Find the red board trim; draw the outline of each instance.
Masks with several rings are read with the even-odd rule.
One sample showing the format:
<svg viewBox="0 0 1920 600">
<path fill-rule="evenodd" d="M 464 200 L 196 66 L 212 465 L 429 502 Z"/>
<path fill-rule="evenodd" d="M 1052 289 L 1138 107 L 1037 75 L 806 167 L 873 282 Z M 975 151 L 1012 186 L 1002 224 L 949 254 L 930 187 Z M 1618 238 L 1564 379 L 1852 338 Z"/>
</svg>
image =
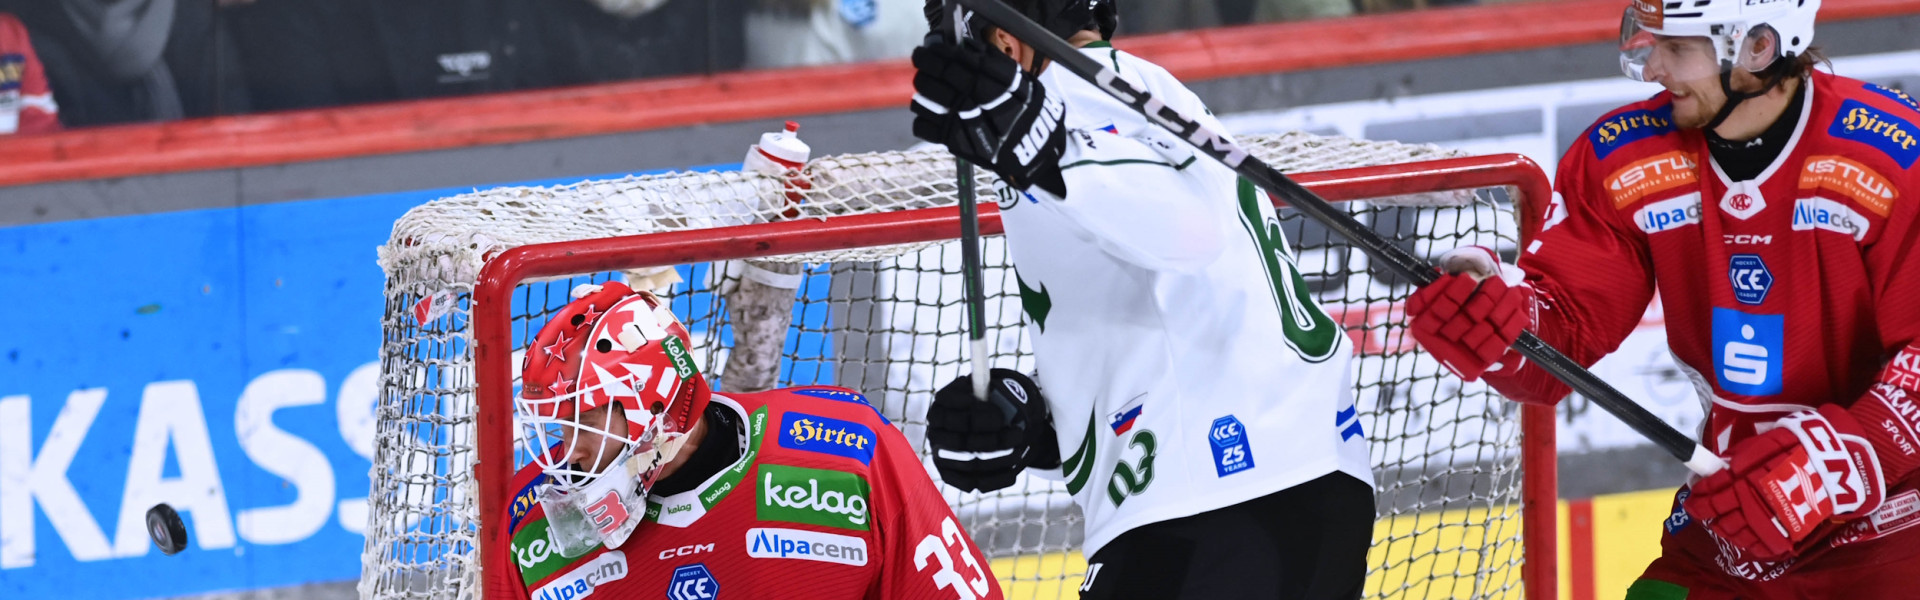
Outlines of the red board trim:
<svg viewBox="0 0 1920 600">
<path fill-rule="evenodd" d="M 815 114 L 903 108 L 910 95 L 910 65 L 898 61 L 649 80 L 591 86 L 149 124 L 91 128 L 51 134 L 9 137 L 0 146 L 0 186 L 276 164 L 542 140 L 756 119 L 776 120 Z M 1123 38 L 1120 45 L 1188 81 L 1588 43 L 1614 38 L 1623 0 L 1566 0 L 1515 4 L 1499 4 L 1183 32 Z M 1920 12 L 1920 0 L 1826 0 L 1820 19 L 1827 22 Z"/>
</svg>

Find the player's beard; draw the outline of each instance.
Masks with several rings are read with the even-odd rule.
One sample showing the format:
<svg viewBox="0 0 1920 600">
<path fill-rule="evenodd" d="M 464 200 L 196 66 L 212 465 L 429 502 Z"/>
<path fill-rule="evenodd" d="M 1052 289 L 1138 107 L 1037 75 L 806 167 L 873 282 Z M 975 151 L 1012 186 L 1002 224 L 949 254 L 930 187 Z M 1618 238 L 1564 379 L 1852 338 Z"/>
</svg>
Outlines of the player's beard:
<svg viewBox="0 0 1920 600">
<path fill-rule="evenodd" d="M 1705 127 L 1713 118 L 1726 102 L 1726 97 L 1717 80 L 1704 82 L 1690 82 L 1668 87 L 1669 91 L 1673 93 L 1673 117 L 1675 126 L 1684 129 L 1699 129 Z"/>
</svg>

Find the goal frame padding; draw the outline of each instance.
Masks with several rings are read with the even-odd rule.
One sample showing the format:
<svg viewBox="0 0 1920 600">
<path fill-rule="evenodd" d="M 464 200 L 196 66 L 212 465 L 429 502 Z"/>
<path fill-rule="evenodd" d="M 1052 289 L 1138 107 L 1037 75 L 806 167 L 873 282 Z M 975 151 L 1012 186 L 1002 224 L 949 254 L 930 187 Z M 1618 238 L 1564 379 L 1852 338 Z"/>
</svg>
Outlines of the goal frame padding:
<svg viewBox="0 0 1920 600">
<path fill-rule="evenodd" d="M 508 555 L 490 550 L 506 546 L 509 533 L 498 526 L 513 475 L 513 355 L 511 301 L 518 285 L 537 278 L 866 247 L 943 241 L 957 238 L 960 227 L 958 206 L 943 207 L 518 246 L 488 257 L 473 292 L 472 323 L 476 384 L 476 435 L 475 492 L 480 524 L 474 552 L 480 553 L 482 600 L 524 600 L 527 596 Z M 1550 182 L 1535 162 L 1519 154 L 1499 154 L 1293 174 L 1290 178 L 1328 201 L 1337 202 L 1428 192 L 1506 187 L 1513 193 L 1522 249 L 1527 247 L 1553 194 Z M 1522 544 L 1525 556 L 1520 572 L 1528 600 L 1557 599 L 1557 487 L 1554 406 L 1521 404 Z M 998 208 L 990 201 L 978 204 L 981 236 L 1003 234 Z"/>
</svg>

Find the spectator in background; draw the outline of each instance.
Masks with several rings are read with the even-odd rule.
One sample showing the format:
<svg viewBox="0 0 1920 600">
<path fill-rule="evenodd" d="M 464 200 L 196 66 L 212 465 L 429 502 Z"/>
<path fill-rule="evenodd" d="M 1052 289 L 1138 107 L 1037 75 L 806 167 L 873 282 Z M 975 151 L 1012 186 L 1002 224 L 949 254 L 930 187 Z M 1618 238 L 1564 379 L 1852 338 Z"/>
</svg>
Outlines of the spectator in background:
<svg viewBox="0 0 1920 600">
<path fill-rule="evenodd" d="M 540 6 L 545 63 L 558 84 L 569 85 L 666 76 L 707 74 L 738 70 L 743 66 L 748 38 L 743 19 L 747 0 L 536 0 Z"/>
<path fill-rule="evenodd" d="M 924 0 L 754 0 L 746 18 L 747 68 L 773 68 L 855 62 L 906 57 L 927 33 L 922 11 Z"/>
<path fill-rule="evenodd" d="M 0 135 L 20 133 L 40 133 L 60 130 L 58 107 L 49 88 L 42 66 L 32 46 L 25 26 L 13 15 L 0 12 Z"/>
<path fill-rule="evenodd" d="M 391 100 L 397 94 L 386 48 L 376 33 L 373 0 L 220 0 L 224 10 L 222 16 L 232 28 L 253 109 L 263 111 L 337 106 Z M 448 26 L 448 20 L 424 25 Z"/>
<path fill-rule="evenodd" d="M 1136 34 L 1294 20 L 1346 16 L 1355 13 L 1354 0 L 1126 0 L 1122 10 L 1120 33 Z M 1362 0 L 1369 2 L 1388 0 Z"/>
<path fill-rule="evenodd" d="M 0 10 L 11 11 L 35 34 L 32 43 L 41 60 L 66 126 L 78 126 L 175 119 L 246 111 L 245 87 L 235 61 L 232 41 L 214 18 L 214 3 L 201 0 L 0 0 Z"/>
</svg>

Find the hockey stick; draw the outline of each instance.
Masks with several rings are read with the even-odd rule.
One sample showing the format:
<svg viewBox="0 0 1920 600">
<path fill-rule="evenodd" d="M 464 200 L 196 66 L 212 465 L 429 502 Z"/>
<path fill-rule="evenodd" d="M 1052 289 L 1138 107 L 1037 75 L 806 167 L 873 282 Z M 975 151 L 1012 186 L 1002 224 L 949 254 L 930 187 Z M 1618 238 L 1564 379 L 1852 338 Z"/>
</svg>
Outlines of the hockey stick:
<svg viewBox="0 0 1920 600">
<path fill-rule="evenodd" d="M 1046 57 L 1114 97 L 1268 192 L 1334 231 L 1393 272 L 1425 287 L 1439 276 L 1432 266 L 1391 244 L 1344 212 L 1254 157 L 1227 136 L 1211 130 L 1142 91 L 1058 37 L 997 0 L 952 0 L 981 14 Z M 1513 348 L 1674 456 L 1695 473 L 1706 475 L 1726 468 L 1725 462 L 1532 334 L 1524 331 Z"/>
<path fill-rule="evenodd" d="M 962 263 L 965 301 L 968 307 L 969 321 L 968 333 L 971 347 L 971 381 L 975 397 L 982 401 L 986 401 L 991 376 L 987 353 L 983 287 L 984 281 L 979 234 L 973 165 L 964 159 L 956 157 L 956 183 L 961 222 Z M 947 34 L 957 42 L 962 32 L 962 8 L 952 0 L 945 0 L 949 19 Z"/>
</svg>

